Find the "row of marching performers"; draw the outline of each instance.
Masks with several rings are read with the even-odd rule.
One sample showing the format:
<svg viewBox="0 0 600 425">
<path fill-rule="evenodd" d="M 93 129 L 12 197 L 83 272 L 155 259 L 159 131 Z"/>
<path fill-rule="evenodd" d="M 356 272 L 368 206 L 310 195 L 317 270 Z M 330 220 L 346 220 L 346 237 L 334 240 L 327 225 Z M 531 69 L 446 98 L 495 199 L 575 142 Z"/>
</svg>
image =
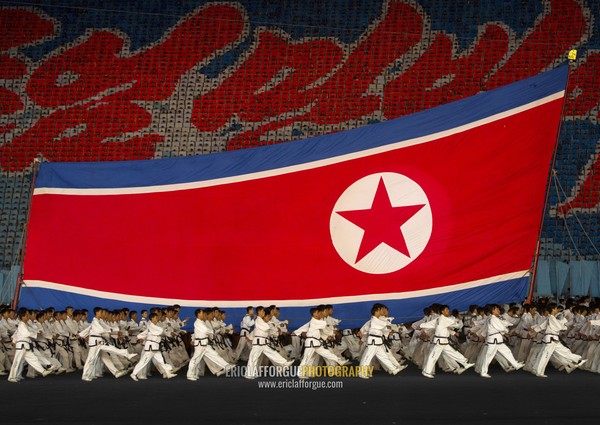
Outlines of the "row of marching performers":
<svg viewBox="0 0 600 425">
<path fill-rule="evenodd" d="M 137 322 L 136 313 L 125 309 L 115 312 L 96 307 L 91 324 L 86 319 L 86 312 L 74 310 L 34 312 L 20 309 L 13 334 L 6 336 L 15 325 L 14 319 L 9 326 L 4 310 L 0 324 L 2 339 L 2 368 L 10 370 L 9 381 L 16 382 L 22 378 L 23 366 L 28 363 L 27 375 L 32 377 L 82 369 L 82 379 L 88 381 L 98 378 L 108 371 L 117 378 L 129 374 L 133 380 L 145 379 L 155 370 L 165 378 L 171 378 L 188 363 L 187 379 L 196 380 L 205 373 L 206 366 L 215 375 L 221 375 L 241 361 L 247 361 L 245 378 L 258 377 L 259 366 L 270 363 L 288 369 L 298 358 L 301 366 L 324 364 L 346 365 L 353 360 L 364 366 L 374 365 L 394 375 L 405 368 L 405 360 L 410 360 L 421 369 L 424 376 L 433 378 L 437 364 L 442 370 L 459 374 L 472 367 L 483 377 L 488 377 L 489 366 L 495 359 L 507 372 L 523 368 L 542 377 L 548 362 L 569 372 L 579 367 L 599 372 L 598 338 L 599 332 L 598 311 L 594 307 L 574 305 L 562 310 L 552 303 L 539 308 L 525 304 L 522 315 L 519 307 L 513 307 L 503 313 L 499 306 L 474 307 L 463 317 L 451 314 L 448 306 L 434 304 L 426 310 L 423 319 L 406 326 L 394 323 L 385 305 L 374 304 L 371 317 L 360 330 L 340 329 L 341 321 L 334 318 L 332 305 L 322 305 L 310 309 L 311 320 L 291 333 L 287 331 L 288 320 L 280 320 L 277 306 L 249 308 L 240 325 L 240 336 L 236 346 L 232 342 L 233 326 L 225 324 L 225 312 L 217 308 L 197 309 L 191 345 L 183 343 L 187 333 L 181 330 L 188 320 L 178 319 L 179 306 L 143 311 L 141 320 Z M 300 378 L 307 378 L 301 374 L 307 368 L 299 367 Z"/>
<path fill-rule="evenodd" d="M 153 339 L 159 341 L 160 348 L 165 366 L 161 371 L 165 377 L 175 376 L 173 371 L 184 367 L 190 360 L 183 340 L 186 333 L 181 329 L 187 322 L 178 318 L 179 306 L 164 308 L 155 308 L 150 311 L 142 310 L 138 320 L 138 312 L 123 309 L 115 311 L 95 307 L 91 322 L 88 321 L 88 310 L 74 310 L 71 306 L 62 311 L 55 311 L 52 307 L 38 312 L 22 308 L 16 312 L 9 308 L 0 309 L 0 375 L 8 375 L 9 382 L 19 382 L 22 378 L 81 371 L 83 380 L 90 381 L 101 376 L 107 371 L 118 378 L 130 373 L 139 358 L 144 356 L 145 342 Z M 151 337 L 152 321 L 162 329 L 160 339 Z"/>
<path fill-rule="evenodd" d="M 460 374 L 472 367 L 481 377 L 490 378 L 489 368 L 493 361 L 499 363 L 506 372 L 523 369 L 539 377 L 546 377 L 545 370 L 549 363 L 558 369 L 569 373 L 578 368 L 600 373 L 600 307 L 570 304 L 565 309 L 551 303 L 537 305 L 507 306 L 506 310 L 495 304 L 479 307 L 473 306 L 463 318 L 458 312 L 451 313 L 449 306 L 436 304 L 426 308 L 422 319 L 409 325 L 394 324 L 385 305 L 376 303 L 371 310 L 372 317 L 359 329 L 340 329 L 341 321 L 333 317 L 333 306 L 323 305 L 310 309 L 311 320 L 298 328 L 287 338 L 283 338 L 288 322 L 279 320 L 279 311 L 257 307 L 257 317 L 250 306 L 241 324 L 241 338 L 232 357 L 234 362 L 247 356 L 248 364 L 246 378 L 253 378 L 256 367 L 269 361 L 278 366 L 287 368 L 292 360 L 300 359 L 299 377 L 304 379 L 305 366 L 322 364 L 331 365 L 345 365 L 352 361 L 358 362 L 360 366 L 374 366 L 394 375 L 406 368 L 405 361 L 410 360 L 422 370 L 423 377 L 434 378 L 436 366 L 445 371 Z M 369 378 L 361 372 L 369 369 L 360 367 L 358 377 Z"/>
<path fill-rule="evenodd" d="M 576 368 L 600 374 L 600 306 L 587 302 L 579 304 L 570 298 L 564 306 L 543 300 L 536 304 L 528 304 L 507 306 L 506 311 L 499 316 L 508 329 L 504 334 L 505 341 L 517 361 L 524 363 L 524 369 L 540 377 L 544 377 L 545 366 L 550 362 L 556 369 L 570 373 Z M 485 334 L 481 330 L 488 313 L 485 309 L 473 305 L 463 319 L 466 342 L 462 345 L 464 353 L 468 357 L 477 353 L 485 342 Z M 510 368 L 500 358 L 499 362 L 506 371 Z"/>
<path fill-rule="evenodd" d="M 433 377 L 432 369 L 428 368 L 437 351 L 443 351 L 437 362 L 444 371 L 462 373 L 465 364 L 474 365 L 475 371 L 485 378 L 489 378 L 489 366 L 494 360 L 507 372 L 523 369 L 539 377 L 546 377 L 545 370 L 549 363 L 559 370 L 569 372 L 580 368 L 600 373 L 600 345 L 598 341 L 600 334 L 600 316 L 597 308 L 573 305 L 568 310 L 551 302 L 537 305 L 509 306 L 505 308 L 493 304 L 482 307 L 474 306 L 463 316 L 457 313 L 450 314 L 447 306 L 433 305 L 425 310 L 425 317 L 411 325 L 413 335 L 404 353 L 416 364 L 423 367 L 423 376 Z M 448 327 L 447 333 L 439 334 L 444 326 Z"/>
<path fill-rule="evenodd" d="M 299 378 L 305 378 L 303 365 L 317 365 L 321 362 L 327 365 L 343 365 L 354 359 L 361 366 L 374 366 L 394 375 L 406 368 L 405 360 L 410 360 L 422 370 L 423 377 L 434 378 L 436 366 L 445 371 L 460 374 L 472 367 L 481 377 L 490 378 L 489 366 L 496 361 L 507 372 L 523 369 L 539 377 L 546 377 L 545 372 L 548 363 L 569 373 L 578 368 L 600 373 L 600 308 L 593 305 L 577 305 L 571 302 L 566 309 L 552 303 L 538 305 L 508 306 L 505 310 L 495 303 L 482 307 L 473 306 L 463 318 L 458 312 L 451 313 L 449 306 L 435 304 L 425 309 L 423 318 L 409 325 L 394 324 L 385 305 L 376 303 L 371 310 L 372 317 L 358 330 L 340 330 L 341 321 L 333 318 L 333 307 L 327 304 L 310 309 L 311 320 L 291 333 L 288 345 L 273 338 L 279 327 L 288 324 L 277 318 L 271 328 L 263 325 L 264 311 L 254 320 L 251 308 L 242 322 L 242 330 L 246 329 L 248 336 L 238 344 L 235 359 L 243 357 L 244 350 L 249 349 L 247 377 L 251 378 L 257 360 L 253 353 L 266 354 L 271 362 L 283 367 L 288 359 L 300 359 Z M 262 337 L 256 338 L 258 329 L 264 326 Z M 254 333 L 249 332 L 253 323 L 257 326 Z M 267 314 L 267 322 L 271 322 L 271 316 Z M 359 373 L 360 377 L 369 378 Z"/>
<path fill-rule="evenodd" d="M 359 363 L 358 376 L 366 379 L 372 376 L 365 373 L 370 365 L 394 375 L 406 368 L 405 360 L 410 360 L 420 368 L 425 377 L 434 378 L 436 365 L 445 371 L 460 374 L 472 367 L 483 377 L 489 378 L 489 366 L 495 360 L 508 372 L 523 368 L 542 378 L 549 361 L 558 368 L 570 372 L 585 365 L 588 359 L 570 350 L 561 341 L 561 333 L 569 331 L 569 320 L 565 318 L 565 312 L 554 304 L 544 305 L 539 314 L 530 306 L 524 307 L 530 311 L 519 319 L 520 308 L 514 307 L 504 313 L 499 305 L 489 305 L 481 309 L 477 308 L 463 319 L 458 315 L 452 315 L 448 306 L 435 304 L 428 308 L 424 318 L 407 326 L 394 323 L 385 304 L 374 304 L 371 311 L 372 317 L 358 330 L 340 329 L 341 321 L 333 317 L 333 305 L 320 305 L 308 310 L 312 319 L 289 334 L 287 330 L 289 321 L 280 319 L 280 309 L 274 306 L 250 308 L 240 324 L 240 338 L 235 348 L 224 349 L 215 343 L 211 314 L 214 309 L 197 310 L 194 328 L 194 351 L 187 373 L 187 379 L 196 380 L 203 374 L 205 363 L 214 375 L 221 375 L 241 360 L 247 360 L 245 378 L 252 379 L 258 376 L 259 367 L 270 363 L 281 368 L 288 368 L 299 359 L 298 378 L 308 378 L 310 369 L 303 366 L 328 365 L 347 365 L 354 361 Z M 587 355 L 595 360 L 600 354 L 596 351 L 599 322 L 590 316 L 585 325 L 579 324 L 577 335 L 589 332 Z M 577 315 L 584 306 L 574 306 L 574 310 Z M 597 339 L 590 338 L 595 330 Z M 461 340 L 464 335 L 468 336 L 463 344 Z"/>
<path fill-rule="evenodd" d="M 167 379 L 174 377 L 179 370 L 188 365 L 187 378 L 194 381 L 204 374 L 206 365 L 214 375 L 221 375 L 236 364 L 239 358 L 247 355 L 244 351 L 248 337 L 256 340 L 249 347 L 258 347 L 253 351 L 257 361 L 262 358 L 258 350 L 262 348 L 270 354 L 269 347 L 275 344 L 282 348 L 283 336 L 290 336 L 286 328 L 288 321 L 278 321 L 279 309 L 275 306 L 265 309 L 257 308 L 258 315 L 254 316 L 254 309 L 249 307 L 242 323 L 240 342 L 234 351 L 231 337 L 235 331 L 233 325 L 226 323 L 226 312 L 218 308 L 196 309 L 193 335 L 183 330 L 189 319 L 181 320 L 179 316 L 180 307 L 176 305 L 166 308 L 155 308 L 138 312 L 125 309 L 110 311 L 100 307 L 94 308 L 92 320 L 88 322 L 88 312 L 67 307 L 64 311 L 55 311 L 52 307 L 41 311 L 34 311 L 22 308 L 17 312 L 7 307 L 0 308 L 0 374 L 7 375 L 10 382 L 18 382 L 24 378 L 82 371 L 82 381 L 92 381 L 108 372 L 117 378 L 130 374 L 133 380 L 142 380 L 157 372 Z M 284 362 L 288 367 L 294 362 L 286 355 Z"/>
</svg>

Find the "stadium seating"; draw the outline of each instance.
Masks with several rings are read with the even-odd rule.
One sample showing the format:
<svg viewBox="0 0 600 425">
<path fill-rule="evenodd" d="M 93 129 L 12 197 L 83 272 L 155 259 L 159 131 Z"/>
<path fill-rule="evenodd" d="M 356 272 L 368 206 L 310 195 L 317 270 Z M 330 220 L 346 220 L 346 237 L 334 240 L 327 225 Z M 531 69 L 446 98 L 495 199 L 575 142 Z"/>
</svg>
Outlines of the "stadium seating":
<svg viewBox="0 0 600 425">
<path fill-rule="evenodd" d="M 367 125 L 430 108 L 522 78 L 564 62 L 567 48 L 579 47 L 582 58 L 573 64 L 584 77 L 575 80 L 568 95 L 554 169 L 558 180 L 550 181 L 540 254 L 543 259 L 600 261 L 600 217 L 598 199 L 600 172 L 600 128 L 597 115 L 600 72 L 591 59 L 585 60 L 600 44 L 597 33 L 587 34 L 600 1 L 577 2 L 566 0 L 539 2 L 489 0 L 452 4 L 422 0 L 416 2 L 348 1 L 343 9 L 333 1 L 276 2 L 261 0 L 214 7 L 214 15 L 223 17 L 222 29 L 195 42 L 196 26 L 185 27 L 187 36 L 161 50 L 192 17 L 203 16 L 202 3 L 162 1 L 163 7 L 147 10 L 138 3 L 112 2 L 106 10 L 45 6 L 28 9 L 6 3 L 0 11 L 0 23 L 13 23 L 0 42 L 0 269 L 8 269 L 19 261 L 30 198 L 34 157 L 56 162 L 103 161 L 181 157 L 283 142 Z M 186 69 L 182 58 L 198 51 L 197 46 L 215 46 L 218 40 L 229 40 L 225 45 Z M 256 61 L 268 38 L 274 47 Z M 91 44 L 93 34 L 104 37 L 100 49 Z M 232 25 L 240 12 L 248 27 Z M 392 51 L 405 41 L 407 48 L 398 52 Z M 572 39 L 584 41 L 566 45 Z M 552 4 L 552 13 L 543 7 Z"/>
</svg>

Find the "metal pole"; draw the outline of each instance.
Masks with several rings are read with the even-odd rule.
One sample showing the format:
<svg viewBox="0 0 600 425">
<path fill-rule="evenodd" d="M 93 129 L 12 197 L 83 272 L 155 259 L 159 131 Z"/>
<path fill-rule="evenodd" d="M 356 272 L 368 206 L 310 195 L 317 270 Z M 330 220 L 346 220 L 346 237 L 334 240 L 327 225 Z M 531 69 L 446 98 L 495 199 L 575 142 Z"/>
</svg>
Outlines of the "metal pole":
<svg viewBox="0 0 600 425">
<path fill-rule="evenodd" d="M 577 50 L 571 50 L 568 55 L 568 68 L 564 99 L 561 114 L 561 120 L 560 120 L 551 162 L 551 173 L 545 196 L 544 207 L 544 212 L 541 218 L 534 257 L 534 263 L 532 269 L 529 293 L 526 302 L 530 303 L 533 297 L 533 293 L 539 258 L 539 250 L 541 242 L 541 236 L 543 228 L 543 223 L 545 218 L 546 212 L 552 180 L 552 176 L 555 172 L 554 167 L 556 161 L 557 149 L 562 127 L 562 118 L 564 114 L 567 101 L 566 96 L 568 92 L 568 88 L 571 71 L 571 63 L 575 61 L 577 53 Z"/>
</svg>

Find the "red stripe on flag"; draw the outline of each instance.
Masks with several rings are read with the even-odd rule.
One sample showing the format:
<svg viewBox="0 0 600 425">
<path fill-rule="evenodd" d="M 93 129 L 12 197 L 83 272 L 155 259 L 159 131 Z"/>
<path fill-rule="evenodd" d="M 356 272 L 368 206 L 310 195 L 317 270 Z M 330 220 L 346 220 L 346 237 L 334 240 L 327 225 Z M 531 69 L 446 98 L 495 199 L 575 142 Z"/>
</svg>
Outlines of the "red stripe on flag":
<svg viewBox="0 0 600 425">
<path fill-rule="evenodd" d="M 150 297 L 215 300 L 301 299 L 412 291 L 457 284 L 528 269 L 531 265 L 543 207 L 545 186 L 557 128 L 546 124 L 549 117 L 560 117 L 562 99 L 459 134 L 422 144 L 317 168 L 266 178 L 191 190 L 133 195 L 87 196 L 45 194 L 34 196 L 29 228 L 24 279 L 53 282 L 94 290 Z M 329 223 L 333 208 L 341 194 L 357 180 L 374 173 L 399 173 L 418 183 L 428 196 L 433 218 L 433 230 L 427 246 L 418 258 L 397 272 L 377 275 L 359 272 L 341 259 L 331 241 Z"/>
</svg>

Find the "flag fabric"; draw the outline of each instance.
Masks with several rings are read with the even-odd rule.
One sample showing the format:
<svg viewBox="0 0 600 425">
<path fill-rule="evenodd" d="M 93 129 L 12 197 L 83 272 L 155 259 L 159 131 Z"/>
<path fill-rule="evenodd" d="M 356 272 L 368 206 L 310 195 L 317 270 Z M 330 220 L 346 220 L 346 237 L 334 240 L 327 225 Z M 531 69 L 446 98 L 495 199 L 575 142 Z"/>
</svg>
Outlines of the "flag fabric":
<svg viewBox="0 0 600 425">
<path fill-rule="evenodd" d="M 322 303 L 334 304 L 336 316 L 359 326 L 374 302 L 383 302 L 391 308 L 391 315 L 408 319 L 418 317 L 424 307 L 436 301 L 462 310 L 470 304 L 521 301 L 528 293 L 532 262 L 544 207 L 545 189 L 561 116 L 568 67 L 563 66 L 519 82 L 423 112 L 343 132 L 271 146 L 192 157 L 136 161 L 88 163 L 42 163 L 35 184 L 29 222 L 20 304 L 27 307 L 102 306 L 110 308 L 178 304 L 185 308 L 220 306 L 240 315 L 245 306 L 278 304 L 288 316 L 308 317 L 307 308 Z"/>
</svg>

